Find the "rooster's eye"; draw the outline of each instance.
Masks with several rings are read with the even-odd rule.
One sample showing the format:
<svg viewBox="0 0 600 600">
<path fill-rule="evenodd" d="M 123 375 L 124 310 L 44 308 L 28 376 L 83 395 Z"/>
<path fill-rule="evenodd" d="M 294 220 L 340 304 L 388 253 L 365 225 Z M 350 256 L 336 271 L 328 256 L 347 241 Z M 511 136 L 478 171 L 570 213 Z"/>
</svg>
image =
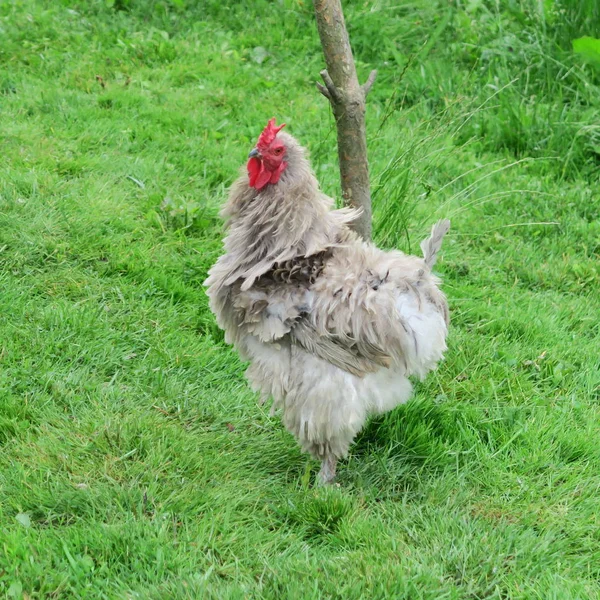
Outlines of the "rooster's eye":
<svg viewBox="0 0 600 600">
<path fill-rule="evenodd" d="M 283 149 L 282 147 L 279 147 L 275 149 L 275 154 L 280 155 L 282 153 Z"/>
</svg>

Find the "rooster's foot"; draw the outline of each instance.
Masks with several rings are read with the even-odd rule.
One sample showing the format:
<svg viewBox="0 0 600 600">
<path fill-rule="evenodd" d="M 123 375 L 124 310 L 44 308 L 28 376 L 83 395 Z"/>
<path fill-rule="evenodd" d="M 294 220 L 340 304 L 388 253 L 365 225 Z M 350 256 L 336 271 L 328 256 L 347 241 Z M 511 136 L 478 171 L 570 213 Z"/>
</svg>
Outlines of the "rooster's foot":
<svg viewBox="0 0 600 600">
<path fill-rule="evenodd" d="M 333 483 L 336 473 L 336 468 L 337 458 L 334 456 L 328 456 L 322 461 L 322 465 L 318 477 L 319 483 L 323 485 L 327 485 Z"/>
</svg>

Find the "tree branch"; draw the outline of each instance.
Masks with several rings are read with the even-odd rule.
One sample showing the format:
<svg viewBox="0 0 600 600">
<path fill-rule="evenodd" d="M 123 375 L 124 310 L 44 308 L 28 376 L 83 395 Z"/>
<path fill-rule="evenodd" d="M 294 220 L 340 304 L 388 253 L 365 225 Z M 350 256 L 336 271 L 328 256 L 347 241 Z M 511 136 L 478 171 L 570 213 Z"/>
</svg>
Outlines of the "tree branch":
<svg viewBox="0 0 600 600">
<path fill-rule="evenodd" d="M 325 69 L 319 72 L 324 82 L 329 95 L 328 97 L 335 103 L 340 103 L 342 99 L 340 92 L 336 87 L 333 82 L 327 70 Z"/>
<path fill-rule="evenodd" d="M 330 94 L 326 87 L 320 83 L 319 82 L 315 82 L 317 88 L 321 94 L 331 101 L 332 99 Z"/>
<path fill-rule="evenodd" d="M 327 68 L 320 73 L 325 85 L 317 83 L 317 88 L 330 102 L 336 120 L 339 164 L 343 198 L 346 205 L 362 209 L 362 214 L 353 224 L 354 229 L 367 241 L 371 236 L 371 205 L 365 127 L 365 99 L 375 81 L 377 71 L 372 71 L 364 85 L 359 84 L 348 35 L 346 28 L 340 0 L 314 0 L 315 16 Z"/>
<path fill-rule="evenodd" d="M 375 82 L 377 75 L 377 70 L 372 70 L 369 75 L 367 81 L 361 86 L 366 100 L 366 98 L 372 87 Z"/>
</svg>

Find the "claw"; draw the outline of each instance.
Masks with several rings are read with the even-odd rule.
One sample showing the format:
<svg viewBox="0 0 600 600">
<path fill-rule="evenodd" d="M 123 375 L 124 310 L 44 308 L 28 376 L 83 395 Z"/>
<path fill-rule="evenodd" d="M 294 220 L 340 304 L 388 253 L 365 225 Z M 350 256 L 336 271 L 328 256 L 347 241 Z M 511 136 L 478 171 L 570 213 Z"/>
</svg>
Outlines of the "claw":
<svg viewBox="0 0 600 600">
<path fill-rule="evenodd" d="M 322 461 L 322 465 L 319 474 L 319 483 L 322 485 L 327 485 L 332 484 L 334 480 L 336 475 L 336 471 L 337 457 L 329 455 Z"/>
</svg>

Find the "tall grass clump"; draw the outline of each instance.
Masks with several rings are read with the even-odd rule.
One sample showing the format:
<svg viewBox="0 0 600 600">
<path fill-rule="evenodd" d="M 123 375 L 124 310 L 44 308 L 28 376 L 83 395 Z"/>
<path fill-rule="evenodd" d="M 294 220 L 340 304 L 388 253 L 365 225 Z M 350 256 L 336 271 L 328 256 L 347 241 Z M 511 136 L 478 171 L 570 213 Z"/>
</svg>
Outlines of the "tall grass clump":
<svg viewBox="0 0 600 600">
<path fill-rule="evenodd" d="M 482 112 L 467 130 L 468 134 L 480 136 L 489 150 L 505 149 L 516 157 L 539 157 L 554 158 L 561 166 L 556 172 L 561 177 L 572 178 L 580 174 L 594 177 L 600 157 L 600 129 L 599 74 L 593 66 L 584 64 L 572 49 L 573 38 L 597 35 L 600 20 L 598 4 L 592 0 L 579 3 L 554 1 L 542 3 L 522 0 L 491 5 L 480 3 L 456 12 L 453 32 L 461 41 L 454 43 L 459 59 L 471 64 L 478 81 L 485 83 L 483 89 L 503 90 L 497 97 L 494 110 Z"/>
</svg>

